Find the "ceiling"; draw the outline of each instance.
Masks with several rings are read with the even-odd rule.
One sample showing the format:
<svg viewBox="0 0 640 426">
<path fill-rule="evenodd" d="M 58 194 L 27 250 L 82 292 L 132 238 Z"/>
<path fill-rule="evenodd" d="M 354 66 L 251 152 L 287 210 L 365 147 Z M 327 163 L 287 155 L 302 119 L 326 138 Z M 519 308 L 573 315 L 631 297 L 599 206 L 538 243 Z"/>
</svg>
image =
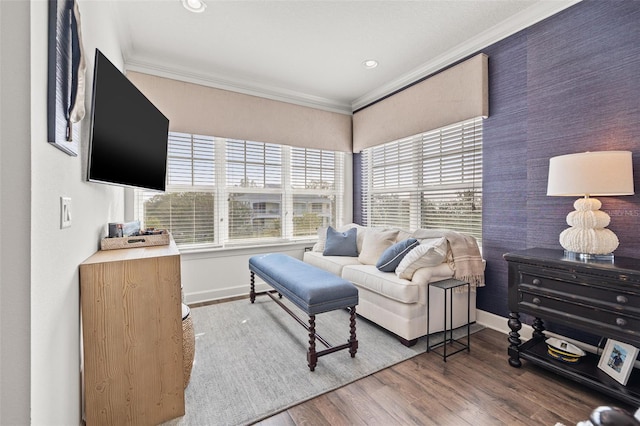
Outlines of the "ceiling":
<svg viewBox="0 0 640 426">
<path fill-rule="evenodd" d="M 349 113 L 405 85 L 442 68 L 575 3 L 580 0 L 429 0 L 399 1 L 341 0 L 332 1 L 287 0 L 204 0 L 208 5 L 204 13 L 192 13 L 183 8 L 180 0 L 112 0 L 113 10 L 120 34 L 126 70 L 133 70 L 339 112 Z M 374 69 L 364 69 L 362 62 L 374 58 L 380 65 Z"/>
</svg>

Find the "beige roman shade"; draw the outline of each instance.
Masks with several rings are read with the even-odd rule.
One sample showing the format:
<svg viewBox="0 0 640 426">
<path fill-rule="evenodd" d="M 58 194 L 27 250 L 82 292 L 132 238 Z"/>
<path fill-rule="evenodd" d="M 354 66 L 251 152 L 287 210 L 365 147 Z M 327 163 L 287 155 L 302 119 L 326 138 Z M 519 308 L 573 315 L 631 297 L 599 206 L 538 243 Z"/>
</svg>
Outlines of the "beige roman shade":
<svg viewBox="0 0 640 426">
<path fill-rule="evenodd" d="M 292 146 L 348 152 L 352 151 L 352 137 L 351 116 L 302 106 L 166 78 L 130 71 L 127 76 L 156 106 L 170 121 L 170 131 L 246 140 L 283 144 Z"/>
<path fill-rule="evenodd" d="M 421 133 L 472 118 L 488 116 L 488 57 L 484 53 L 478 55 L 359 111 L 353 115 L 353 152 L 359 152 L 363 149 L 409 136 Z"/>
</svg>

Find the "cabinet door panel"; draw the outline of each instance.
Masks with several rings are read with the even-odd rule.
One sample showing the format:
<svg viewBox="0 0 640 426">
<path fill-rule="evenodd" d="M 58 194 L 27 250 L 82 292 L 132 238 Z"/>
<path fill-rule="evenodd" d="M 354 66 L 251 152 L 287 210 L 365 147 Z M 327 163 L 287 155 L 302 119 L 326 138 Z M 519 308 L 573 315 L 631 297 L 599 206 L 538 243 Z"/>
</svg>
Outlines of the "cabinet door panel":
<svg viewBox="0 0 640 426">
<path fill-rule="evenodd" d="M 98 252 L 80 266 L 85 402 L 86 424 L 157 424 L 184 414 L 184 396 L 180 272 L 180 256 L 174 246 L 165 248 L 132 249 L 114 250 L 110 253 Z"/>
</svg>

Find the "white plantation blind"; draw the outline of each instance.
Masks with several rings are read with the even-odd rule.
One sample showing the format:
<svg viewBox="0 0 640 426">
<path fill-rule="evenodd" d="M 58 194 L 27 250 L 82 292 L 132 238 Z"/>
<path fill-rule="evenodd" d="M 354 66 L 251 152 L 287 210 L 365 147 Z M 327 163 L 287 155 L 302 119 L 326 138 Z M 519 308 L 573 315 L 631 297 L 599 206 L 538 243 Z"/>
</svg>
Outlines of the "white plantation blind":
<svg viewBox="0 0 640 426">
<path fill-rule="evenodd" d="M 226 148 L 227 187 L 276 188 L 282 187 L 282 149 L 280 145 L 237 140 L 228 140 Z"/>
<path fill-rule="evenodd" d="M 226 186 L 229 193 L 228 202 L 228 232 L 229 240 L 243 240 L 267 238 L 281 238 L 282 234 L 282 209 L 283 203 L 282 190 L 282 149 L 280 145 L 257 142 L 234 140 L 228 140 L 226 146 Z"/>
<path fill-rule="evenodd" d="M 291 177 L 290 183 L 293 203 L 292 234 L 296 236 L 315 235 L 318 228 L 336 225 L 336 218 L 342 217 L 343 201 L 344 168 L 345 154 L 332 151 L 291 147 L 290 163 Z"/>
<path fill-rule="evenodd" d="M 214 138 L 205 136 L 191 135 L 180 133 L 172 133 L 169 135 L 168 154 L 167 185 L 171 187 L 187 186 L 192 187 L 207 187 L 212 190 L 215 186 L 215 175 L 214 171 L 215 157 L 215 153 Z"/>
<path fill-rule="evenodd" d="M 292 179 L 291 184 L 294 189 L 327 189 L 334 190 L 338 189 L 335 181 L 341 178 L 341 173 L 336 175 L 338 171 L 341 171 L 342 166 L 334 152 L 314 149 L 291 148 L 291 163 Z"/>
<path fill-rule="evenodd" d="M 136 190 L 136 219 L 141 220 L 145 226 L 170 230 L 178 245 L 185 247 L 224 246 L 228 244 L 255 244 L 263 242 L 316 236 L 317 227 L 336 225 L 336 219 L 343 209 L 342 202 L 344 163 L 346 154 L 318 149 L 296 148 L 277 144 L 238 140 L 171 132 L 169 136 L 168 155 L 167 188 L 165 193 Z"/>
<path fill-rule="evenodd" d="M 215 138 L 211 137 L 171 132 L 169 136 L 167 166 L 167 187 L 165 193 L 136 190 L 136 217 L 147 227 L 170 230 L 177 244 L 184 245 L 212 244 L 216 242 L 216 217 Z"/>
<path fill-rule="evenodd" d="M 362 174 L 363 218 L 366 225 L 380 227 L 400 227 L 405 229 L 426 228 L 446 228 L 473 235 L 479 241 L 482 237 L 482 118 L 477 118 L 363 150 L 362 163 Z"/>
</svg>

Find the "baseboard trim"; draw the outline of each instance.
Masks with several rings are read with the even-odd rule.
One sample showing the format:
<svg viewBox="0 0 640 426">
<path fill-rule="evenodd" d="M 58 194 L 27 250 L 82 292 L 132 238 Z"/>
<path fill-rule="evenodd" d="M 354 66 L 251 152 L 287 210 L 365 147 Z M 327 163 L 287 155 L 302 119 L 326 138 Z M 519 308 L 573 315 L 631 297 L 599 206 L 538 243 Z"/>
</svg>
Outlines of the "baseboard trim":
<svg viewBox="0 0 640 426">
<path fill-rule="evenodd" d="M 507 335 L 511 331 L 508 326 L 508 318 L 497 315 L 483 310 L 477 309 L 476 312 L 476 322 L 479 324 Z M 522 340 L 526 341 L 532 337 L 533 329 L 532 327 L 526 324 L 522 324 L 522 328 L 519 332 Z"/>
<path fill-rule="evenodd" d="M 239 287 L 229 287 L 220 289 L 198 292 L 193 292 L 185 294 L 185 299 L 184 303 L 188 305 L 206 304 L 213 301 L 219 301 L 227 299 L 231 300 L 240 296 L 249 294 L 249 284 L 240 289 Z M 263 282 L 261 283 L 256 281 L 255 290 L 258 292 L 266 291 L 272 288 Z"/>
</svg>

